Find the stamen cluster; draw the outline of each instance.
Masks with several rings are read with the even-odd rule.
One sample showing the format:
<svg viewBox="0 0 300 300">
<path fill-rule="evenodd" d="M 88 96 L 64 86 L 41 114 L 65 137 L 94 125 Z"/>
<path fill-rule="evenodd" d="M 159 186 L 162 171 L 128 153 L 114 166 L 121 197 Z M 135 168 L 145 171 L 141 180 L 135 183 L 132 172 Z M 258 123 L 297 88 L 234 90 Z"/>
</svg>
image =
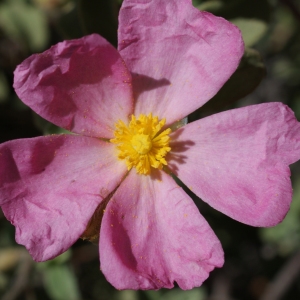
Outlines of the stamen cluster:
<svg viewBox="0 0 300 300">
<path fill-rule="evenodd" d="M 116 129 L 114 133 L 115 138 L 109 141 L 116 144 L 119 151 L 118 158 L 125 161 L 125 162 L 129 171 L 132 167 L 136 168 L 137 173 L 145 175 L 149 175 L 151 172 L 151 167 L 155 168 L 162 169 L 163 165 L 167 165 L 165 158 L 166 154 L 170 151 L 169 142 L 170 139 L 169 134 L 172 130 L 169 128 L 161 132 L 160 132 L 166 122 L 165 118 L 159 121 L 158 117 L 153 117 L 151 113 L 148 115 L 141 114 L 138 119 L 132 114 L 131 120 L 128 126 L 120 120 L 116 124 Z"/>
</svg>

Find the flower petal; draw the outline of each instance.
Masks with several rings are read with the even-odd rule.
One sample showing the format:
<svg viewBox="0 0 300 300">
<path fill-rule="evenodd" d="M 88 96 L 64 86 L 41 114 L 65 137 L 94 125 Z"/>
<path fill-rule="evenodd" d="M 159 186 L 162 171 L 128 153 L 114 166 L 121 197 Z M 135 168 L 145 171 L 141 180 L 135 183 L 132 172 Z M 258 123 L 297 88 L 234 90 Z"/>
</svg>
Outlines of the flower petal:
<svg viewBox="0 0 300 300">
<path fill-rule="evenodd" d="M 221 267 L 223 263 L 223 251 L 219 241 L 188 195 L 179 187 L 169 175 L 160 171 L 155 171 L 149 176 L 142 176 L 131 171 L 110 201 L 105 211 L 100 232 L 100 254 L 101 268 L 108 281 L 118 289 L 158 289 L 163 287 L 170 288 L 174 286 L 175 280 L 182 289 L 190 289 L 201 284 L 215 267 Z"/>
<path fill-rule="evenodd" d="M 53 258 L 68 249 L 80 236 L 84 231 L 90 219 L 100 202 L 117 186 L 127 170 L 123 163 L 117 161 L 112 153 L 114 146 L 94 138 L 66 135 L 51 136 L 11 141 L 0 145 L 0 204 L 5 215 L 16 227 L 16 241 L 26 247 L 36 261 L 42 261 Z"/>
<path fill-rule="evenodd" d="M 293 163 L 300 158 L 300 123 L 296 120 L 292 111 L 286 106 L 281 103 L 266 103 L 228 111 L 217 114 L 186 125 L 172 134 L 171 153 L 167 159 L 171 170 L 195 193 L 206 202 L 216 209 L 241 222 L 255 226 L 273 226 L 282 221 L 289 209 L 292 196 L 292 190 L 288 165 Z"/>
<path fill-rule="evenodd" d="M 54 46 L 43 53 L 32 55 L 15 69 L 14 87 L 16 92 L 23 102 L 44 118 L 51 122 L 68 130 L 86 135 L 107 138 L 111 138 L 115 123 L 118 119 L 127 120 L 128 115 L 133 112 L 132 100 L 131 76 L 117 50 L 104 39 L 95 34 L 76 40 L 65 41 Z"/>
<path fill-rule="evenodd" d="M 215 95 L 236 69 L 244 52 L 244 47 L 241 34 L 238 28 L 224 19 L 205 12 L 201 12 L 193 7 L 190 0 L 171 0 L 167 1 L 155 0 L 125 0 L 120 11 L 119 20 L 119 50 L 133 76 L 133 84 L 136 103 L 135 114 L 147 114 L 151 112 L 161 118 L 167 117 L 167 125 L 181 119 L 201 106 Z"/>
</svg>

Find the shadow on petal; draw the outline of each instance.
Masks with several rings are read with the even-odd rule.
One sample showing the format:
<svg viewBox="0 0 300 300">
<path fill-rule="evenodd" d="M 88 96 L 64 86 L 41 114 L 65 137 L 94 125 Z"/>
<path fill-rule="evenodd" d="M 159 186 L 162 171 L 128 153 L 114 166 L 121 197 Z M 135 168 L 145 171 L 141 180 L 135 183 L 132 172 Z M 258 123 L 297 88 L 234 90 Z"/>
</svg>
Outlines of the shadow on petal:
<svg viewBox="0 0 300 300">
<path fill-rule="evenodd" d="M 167 154 L 166 159 L 168 162 L 168 166 L 172 172 L 173 173 L 177 176 L 178 164 L 183 164 L 186 162 L 187 156 L 183 154 L 186 151 L 195 144 L 192 140 L 177 141 L 179 137 L 183 132 L 184 131 L 184 127 L 182 127 L 174 132 L 171 137 L 170 148 L 171 146 L 171 151 Z"/>
<path fill-rule="evenodd" d="M 124 219 L 124 215 L 121 215 L 121 216 L 111 209 L 111 210 L 106 212 L 111 215 L 110 221 L 111 221 L 110 227 L 111 226 L 112 241 L 112 245 L 115 249 L 116 253 L 118 253 L 119 257 L 124 265 L 131 269 L 136 269 L 137 267 L 137 262 L 135 257 L 132 251 L 133 243 L 130 239 L 127 230 L 124 226 L 124 222 L 120 221 Z M 115 201 L 112 197 L 111 201 L 113 202 Z"/>
<path fill-rule="evenodd" d="M 158 88 L 161 87 L 170 85 L 171 83 L 168 79 L 164 78 L 160 79 L 155 79 L 151 77 L 144 75 L 136 73 L 132 73 L 133 83 L 134 98 L 137 99 L 143 92 L 153 90 Z"/>
<path fill-rule="evenodd" d="M 0 188 L 6 184 L 4 183 L 10 183 L 18 181 L 21 178 L 18 167 L 16 163 L 13 155 L 13 151 L 9 148 L 4 146 L 1 150 L 0 153 L 0 166 L 1 164 L 0 173 Z"/>
<path fill-rule="evenodd" d="M 31 170 L 31 174 L 37 174 L 41 173 L 45 170 L 48 165 L 50 165 L 54 158 L 58 149 L 64 144 L 64 140 L 56 140 L 54 144 L 53 142 L 52 144 L 52 142 L 51 136 L 47 142 L 43 141 L 37 140 L 33 147 L 31 156 L 30 160 Z"/>
</svg>

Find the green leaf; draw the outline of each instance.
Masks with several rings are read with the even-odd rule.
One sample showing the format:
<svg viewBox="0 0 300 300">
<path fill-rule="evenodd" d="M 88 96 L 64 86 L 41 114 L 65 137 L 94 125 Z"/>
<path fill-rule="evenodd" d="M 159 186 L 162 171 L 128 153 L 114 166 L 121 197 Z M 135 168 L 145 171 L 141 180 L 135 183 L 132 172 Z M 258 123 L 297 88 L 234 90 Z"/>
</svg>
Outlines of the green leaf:
<svg viewBox="0 0 300 300">
<path fill-rule="evenodd" d="M 260 238 L 266 243 L 276 244 L 279 254 L 284 256 L 293 253 L 295 250 L 300 248 L 300 178 L 297 179 L 294 184 L 295 189 L 294 190 L 293 200 L 291 204 L 290 210 L 283 221 L 275 227 L 267 228 L 260 228 Z"/>
<path fill-rule="evenodd" d="M 196 6 L 199 10 L 203 11 L 207 11 L 212 13 L 216 13 L 220 12 L 223 8 L 224 4 L 222 1 L 217 0 L 214 0 L 210 1 L 204 2 Z"/>
<path fill-rule="evenodd" d="M 145 291 L 142 293 L 146 294 L 148 300 L 160 300 L 162 298 L 161 294 L 161 290 L 154 291 L 152 290 L 148 290 L 150 291 Z"/>
<path fill-rule="evenodd" d="M 250 47 L 256 44 L 265 34 L 268 28 L 267 23 L 263 21 L 255 19 L 236 18 L 236 19 L 229 20 L 237 26 L 238 26 L 242 33 L 242 34 L 245 44 L 246 47 Z"/>
<path fill-rule="evenodd" d="M 43 262 L 38 263 L 36 266 L 38 270 L 42 270 L 46 269 L 50 267 L 64 264 L 68 262 L 71 256 L 71 251 L 70 249 L 65 252 L 51 260 L 50 260 Z"/>
<path fill-rule="evenodd" d="M 204 288 L 202 287 L 200 288 L 195 288 L 191 290 L 185 291 L 176 288 L 172 290 L 164 292 L 165 291 L 146 291 L 144 292 L 149 300 L 203 300 L 207 298 L 207 294 Z"/>
<path fill-rule="evenodd" d="M 205 290 L 202 288 L 195 288 L 191 290 L 185 291 L 178 289 L 174 289 L 164 294 L 162 299 L 165 300 L 202 300 L 206 299 L 206 295 L 207 297 Z"/>
<path fill-rule="evenodd" d="M 134 290 L 122 290 L 124 291 L 120 291 L 116 293 L 115 300 L 139 300 L 138 292 Z"/>
<path fill-rule="evenodd" d="M 203 10 L 210 11 L 217 15 L 221 16 L 227 19 L 231 19 L 240 17 L 247 18 L 251 18 L 258 19 L 266 21 L 270 21 L 271 11 L 271 6 L 268 0 L 251 0 L 253 1 L 245 0 L 213 0 L 209 1 L 202 1 L 197 7 L 198 9 Z"/>
<path fill-rule="evenodd" d="M 12 38 L 16 40 L 24 43 L 30 50 L 34 52 L 42 50 L 46 45 L 48 41 L 49 36 L 48 25 L 44 14 L 38 9 L 34 6 L 29 4 L 25 1 L 21 0 L 12 0 L 8 1 L 4 1 L 0 6 L 0 14 L 1 26 L 5 33 Z"/>
<path fill-rule="evenodd" d="M 80 300 L 81 298 L 74 273 L 71 270 L 67 265 L 54 265 L 44 269 L 43 272 L 43 277 L 46 291 L 52 300 Z"/>
<path fill-rule="evenodd" d="M 37 114 L 33 112 L 33 120 L 34 124 L 38 130 L 40 130 L 44 135 L 55 134 L 71 134 L 71 132 L 64 129 L 55 125 L 44 119 Z"/>
<path fill-rule="evenodd" d="M 237 70 L 236 71 L 213 98 L 196 111 L 190 115 L 189 120 L 190 121 L 198 119 L 203 116 L 222 111 L 226 107 L 231 104 L 244 97 L 253 91 L 258 85 L 264 77 L 266 72 L 260 53 L 253 49 L 246 49 L 245 53 L 243 57 Z"/>
<path fill-rule="evenodd" d="M 82 23 L 83 28 L 86 34 L 97 33 L 104 37 L 113 45 L 117 46 L 117 39 L 118 17 L 118 11 L 117 2 L 114 0 L 79 0 L 79 13 L 80 19 Z"/>
</svg>

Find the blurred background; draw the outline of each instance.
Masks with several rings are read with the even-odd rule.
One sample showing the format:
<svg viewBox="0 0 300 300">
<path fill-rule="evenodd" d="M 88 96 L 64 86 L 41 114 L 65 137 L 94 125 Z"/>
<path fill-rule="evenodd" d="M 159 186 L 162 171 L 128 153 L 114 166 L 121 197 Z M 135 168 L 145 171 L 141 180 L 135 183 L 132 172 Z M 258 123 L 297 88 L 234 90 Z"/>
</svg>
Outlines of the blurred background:
<svg viewBox="0 0 300 300">
<path fill-rule="evenodd" d="M 154 291 L 118 291 L 107 282 L 99 269 L 98 246 L 85 241 L 79 241 L 68 251 L 54 260 L 42 263 L 34 263 L 25 248 L 16 244 L 14 238 L 14 228 L 5 218 L 0 209 L 0 300 L 126 300 L 249 300 L 253 299 L 266 300 L 300 300 L 300 163 L 291 165 L 294 196 L 290 212 L 282 223 L 273 228 L 255 228 L 241 224 L 212 209 L 190 192 L 189 193 L 221 241 L 225 252 L 225 266 L 214 271 L 202 287 L 183 292 L 179 289 Z M 190 121 L 227 109 L 260 103 L 277 101 L 285 103 L 291 107 L 300 121 L 300 0 L 193 0 L 193 4 L 199 9 L 208 11 L 225 18 L 236 24 L 242 31 L 246 46 L 245 54 L 237 71 L 214 98 L 200 109 L 188 117 Z M 31 54 L 44 51 L 52 45 L 65 39 L 77 38 L 89 33 L 97 32 L 110 41 L 113 45 L 117 46 L 117 16 L 122 0 L 0 0 L 0 143 L 8 140 L 61 132 L 60 129 L 40 118 L 20 101 L 12 88 L 14 68 Z"/>
</svg>

